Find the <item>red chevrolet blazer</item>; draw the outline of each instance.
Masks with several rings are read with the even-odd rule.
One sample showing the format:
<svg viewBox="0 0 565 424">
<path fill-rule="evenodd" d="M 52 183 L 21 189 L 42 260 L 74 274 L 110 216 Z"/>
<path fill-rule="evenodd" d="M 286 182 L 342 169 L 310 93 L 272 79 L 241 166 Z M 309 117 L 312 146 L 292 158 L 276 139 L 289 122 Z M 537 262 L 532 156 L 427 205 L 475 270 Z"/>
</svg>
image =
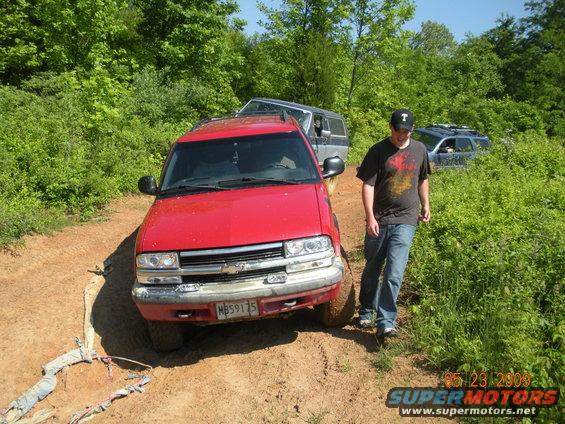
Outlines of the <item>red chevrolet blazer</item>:
<svg viewBox="0 0 565 424">
<path fill-rule="evenodd" d="M 173 144 L 164 165 L 159 184 L 150 175 L 139 179 L 139 191 L 156 197 L 138 232 L 135 249 L 135 280 L 131 294 L 141 314 L 148 322 L 149 333 L 156 351 L 178 349 L 183 343 L 183 323 L 200 324 L 257 319 L 313 306 L 319 319 L 326 325 L 342 325 L 349 321 L 354 311 L 354 294 L 350 276 L 341 253 L 339 232 L 323 179 L 340 174 L 344 169 L 344 162 L 336 157 L 326 159 L 321 171 L 306 135 L 295 119 L 283 112 L 279 114 L 213 118 L 200 123 Z"/>
</svg>

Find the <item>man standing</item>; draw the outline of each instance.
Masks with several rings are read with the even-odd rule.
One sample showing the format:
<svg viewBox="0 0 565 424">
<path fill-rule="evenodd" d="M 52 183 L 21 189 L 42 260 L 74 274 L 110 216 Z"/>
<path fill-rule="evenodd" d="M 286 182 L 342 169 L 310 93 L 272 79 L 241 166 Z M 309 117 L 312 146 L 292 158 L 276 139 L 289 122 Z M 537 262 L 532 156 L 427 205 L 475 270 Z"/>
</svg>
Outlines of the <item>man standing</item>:
<svg viewBox="0 0 565 424">
<path fill-rule="evenodd" d="M 361 278 L 359 324 L 363 328 L 371 325 L 376 314 L 377 337 L 389 337 L 399 335 L 395 328 L 397 313 L 396 302 L 403 279 L 411 245 L 418 221 L 428 222 L 431 217 L 429 201 L 429 189 L 428 180 L 429 166 L 426 148 L 422 143 L 410 138 L 414 121 L 412 112 L 406 109 L 400 109 L 393 112 L 390 122 L 391 135 L 370 148 L 358 170 L 357 177 L 363 181 L 362 196 L 366 220 L 366 230 L 364 248 L 366 264 Z M 383 282 L 379 285 L 379 277 L 384 263 Z"/>
</svg>

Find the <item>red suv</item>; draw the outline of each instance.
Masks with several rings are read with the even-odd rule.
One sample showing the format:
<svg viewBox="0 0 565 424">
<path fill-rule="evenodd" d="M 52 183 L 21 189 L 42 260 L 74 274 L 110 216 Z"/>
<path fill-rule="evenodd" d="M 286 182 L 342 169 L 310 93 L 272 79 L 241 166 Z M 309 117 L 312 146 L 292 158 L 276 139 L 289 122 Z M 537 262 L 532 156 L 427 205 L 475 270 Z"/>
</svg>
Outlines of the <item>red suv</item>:
<svg viewBox="0 0 565 424">
<path fill-rule="evenodd" d="M 354 311 L 355 297 L 350 275 L 341 253 L 339 232 L 323 179 L 340 174 L 344 169 L 344 162 L 337 157 L 325 159 L 321 172 L 307 137 L 295 119 L 284 112 L 270 115 L 215 118 L 201 122 L 174 143 L 164 164 L 159 185 L 152 176 L 142 177 L 139 182 L 140 192 L 157 196 L 138 232 L 135 249 L 135 280 L 132 291 L 133 299 L 147 323 L 155 350 L 173 350 L 183 345 L 182 323 L 200 324 L 257 319 L 313 306 L 319 319 L 326 325 L 342 325 L 349 321 Z"/>
</svg>

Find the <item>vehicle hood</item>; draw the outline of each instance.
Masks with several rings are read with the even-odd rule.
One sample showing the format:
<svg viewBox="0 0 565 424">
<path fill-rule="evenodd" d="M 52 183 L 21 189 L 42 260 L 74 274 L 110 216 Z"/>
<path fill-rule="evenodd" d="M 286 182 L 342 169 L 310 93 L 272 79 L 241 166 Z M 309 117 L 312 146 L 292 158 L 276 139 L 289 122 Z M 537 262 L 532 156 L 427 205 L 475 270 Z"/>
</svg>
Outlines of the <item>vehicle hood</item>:
<svg viewBox="0 0 565 424">
<path fill-rule="evenodd" d="M 149 210 L 140 230 L 135 252 L 182 250 L 237 246 L 270 242 L 317 235 L 321 233 L 321 224 L 315 184 L 306 184 L 251 188 L 187 195 L 157 199 Z"/>
</svg>

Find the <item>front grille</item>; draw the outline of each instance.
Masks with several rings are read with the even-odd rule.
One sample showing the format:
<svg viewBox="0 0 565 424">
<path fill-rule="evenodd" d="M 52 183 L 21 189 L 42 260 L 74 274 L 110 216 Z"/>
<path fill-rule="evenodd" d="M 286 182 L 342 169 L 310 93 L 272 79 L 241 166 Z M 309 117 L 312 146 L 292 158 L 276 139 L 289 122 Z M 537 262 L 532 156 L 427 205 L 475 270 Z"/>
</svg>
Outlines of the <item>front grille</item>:
<svg viewBox="0 0 565 424">
<path fill-rule="evenodd" d="M 182 268 L 193 266 L 206 265 L 219 265 L 227 263 L 232 263 L 267 260 L 274 259 L 280 259 L 284 258 L 284 252 L 281 242 L 277 247 L 272 245 L 263 247 L 257 246 L 258 248 L 250 247 L 227 249 L 218 249 L 218 254 L 212 250 L 203 251 L 201 256 L 198 251 L 181 252 L 180 257 L 180 264 Z"/>
<path fill-rule="evenodd" d="M 230 275 L 225 274 L 203 275 L 197 275 L 183 276 L 182 279 L 183 283 L 201 284 L 220 283 L 232 283 L 241 281 L 246 279 L 253 278 L 262 277 L 266 278 L 269 274 L 286 271 L 286 267 L 277 267 L 275 268 L 271 268 L 267 270 L 262 270 L 248 271 Z"/>
</svg>

